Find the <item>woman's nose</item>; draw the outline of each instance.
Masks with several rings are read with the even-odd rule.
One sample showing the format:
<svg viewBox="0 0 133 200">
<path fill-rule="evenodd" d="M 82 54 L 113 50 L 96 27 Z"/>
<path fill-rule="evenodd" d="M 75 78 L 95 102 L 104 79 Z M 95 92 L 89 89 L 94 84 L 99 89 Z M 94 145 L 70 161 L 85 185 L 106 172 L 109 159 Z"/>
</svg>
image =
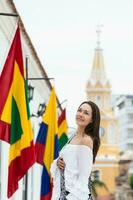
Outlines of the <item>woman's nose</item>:
<svg viewBox="0 0 133 200">
<path fill-rule="evenodd" d="M 78 113 L 79 116 L 82 116 L 83 114 L 83 112 Z"/>
</svg>

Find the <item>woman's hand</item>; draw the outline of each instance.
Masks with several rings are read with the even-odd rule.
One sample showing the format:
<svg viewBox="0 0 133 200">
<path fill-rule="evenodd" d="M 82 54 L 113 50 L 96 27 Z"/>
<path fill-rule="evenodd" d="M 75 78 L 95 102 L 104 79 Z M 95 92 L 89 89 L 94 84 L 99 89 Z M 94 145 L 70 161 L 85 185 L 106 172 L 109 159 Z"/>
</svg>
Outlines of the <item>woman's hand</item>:
<svg viewBox="0 0 133 200">
<path fill-rule="evenodd" d="M 57 161 L 57 165 L 60 170 L 64 169 L 65 167 L 65 162 L 64 162 L 62 157 L 59 157 Z"/>
</svg>

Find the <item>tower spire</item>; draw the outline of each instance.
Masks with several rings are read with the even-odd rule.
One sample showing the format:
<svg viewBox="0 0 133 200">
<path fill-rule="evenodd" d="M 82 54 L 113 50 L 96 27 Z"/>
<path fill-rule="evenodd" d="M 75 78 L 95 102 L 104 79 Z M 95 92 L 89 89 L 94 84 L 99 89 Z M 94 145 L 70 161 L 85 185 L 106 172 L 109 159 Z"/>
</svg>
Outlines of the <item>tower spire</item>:
<svg viewBox="0 0 133 200">
<path fill-rule="evenodd" d="M 92 68 L 91 71 L 90 77 L 87 84 L 87 93 L 88 99 L 91 99 L 92 101 L 96 101 L 96 102 L 100 107 L 105 108 L 110 108 L 111 88 L 111 86 L 106 75 L 106 71 L 104 65 L 103 52 L 101 47 L 100 44 L 101 28 L 104 26 L 98 23 L 96 31 L 97 35 L 97 45 L 95 49 L 95 51 Z"/>
<path fill-rule="evenodd" d="M 98 25 L 97 23 L 96 35 L 97 33 L 97 49 L 100 49 L 100 43 L 101 45 L 100 37 L 102 32 L 101 27 L 102 29 L 103 25 L 99 23 Z"/>
<path fill-rule="evenodd" d="M 97 45 L 95 49 L 95 53 L 94 57 L 93 64 L 91 71 L 90 81 L 94 84 L 100 83 L 100 84 L 104 85 L 106 84 L 108 80 L 107 79 L 104 65 L 104 61 L 101 47 L 100 46 L 101 43 L 100 38 L 102 32 L 101 29 L 103 26 L 102 24 L 98 24 L 96 29 L 97 39 Z"/>
</svg>

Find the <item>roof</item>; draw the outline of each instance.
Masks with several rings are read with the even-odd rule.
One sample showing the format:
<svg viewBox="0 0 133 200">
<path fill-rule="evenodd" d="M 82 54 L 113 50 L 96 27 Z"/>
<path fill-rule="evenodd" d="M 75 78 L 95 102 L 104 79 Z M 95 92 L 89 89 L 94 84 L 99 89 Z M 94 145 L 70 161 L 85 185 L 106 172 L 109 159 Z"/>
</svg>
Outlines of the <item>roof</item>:
<svg viewBox="0 0 133 200">
<path fill-rule="evenodd" d="M 19 18 L 19 21 L 20 29 L 26 40 L 30 49 L 32 50 L 33 54 L 34 57 L 37 63 L 38 63 L 39 69 L 41 72 L 43 76 L 43 77 L 48 78 L 47 74 L 40 60 L 34 47 L 28 34 L 26 30 L 19 14 L 17 10 L 13 1 L 14 0 L 7 0 L 8 3 L 14 13 L 18 14 Z M 51 91 L 52 86 L 49 80 L 45 80 L 47 84 Z M 58 106 L 61 110 L 62 110 L 62 109 L 61 105 L 57 96 L 56 95 Z"/>
</svg>

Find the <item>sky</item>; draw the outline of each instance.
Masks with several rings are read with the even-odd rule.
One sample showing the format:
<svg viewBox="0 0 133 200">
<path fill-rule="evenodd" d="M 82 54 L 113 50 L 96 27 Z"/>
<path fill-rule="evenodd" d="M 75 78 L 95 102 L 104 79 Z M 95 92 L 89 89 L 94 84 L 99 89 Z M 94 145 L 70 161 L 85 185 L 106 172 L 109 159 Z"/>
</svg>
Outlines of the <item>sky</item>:
<svg viewBox="0 0 133 200">
<path fill-rule="evenodd" d="M 63 0 L 13 0 L 21 17 L 27 32 L 46 71 L 49 77 L 55 77 L 55 89 L 60 102 L 63 102 L 66 98 L 68 103 L 65 103 L 61 106 L 67 106 L 67 115 L 68 125 L 71 127 L 75 127 L 75 115 L 77 108 L 82 101 L 86 99 L 85 89 L 87 81 L 89 78 L 94 56 L 94 51 L 96 47 L 97 36 L 96 34 L 97 24 L 102 24 L 101 45 L 103 50 L 104 62 L 107 76 L 112 86 L 112 94 L 133 94 L 133 10 L 133 0 Z"/>
</svg>

